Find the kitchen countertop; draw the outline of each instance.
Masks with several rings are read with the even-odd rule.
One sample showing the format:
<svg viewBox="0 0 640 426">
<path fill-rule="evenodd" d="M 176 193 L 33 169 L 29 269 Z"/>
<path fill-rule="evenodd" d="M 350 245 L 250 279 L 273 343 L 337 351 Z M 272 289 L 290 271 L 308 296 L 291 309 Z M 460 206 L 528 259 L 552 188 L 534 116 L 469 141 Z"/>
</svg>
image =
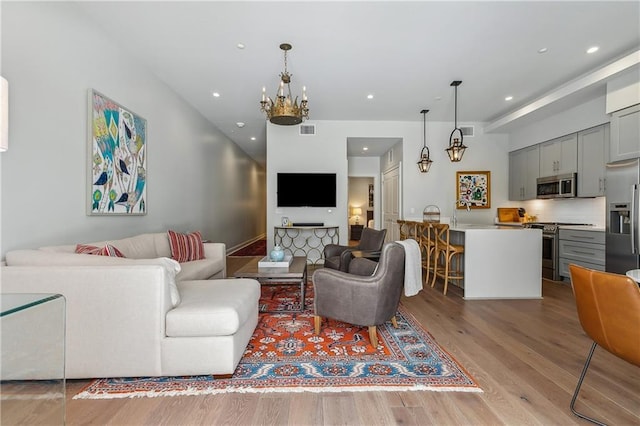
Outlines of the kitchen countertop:
<svg viewBox="0 0 640 426">
<path fill-rule="evenodd" d="M 511 225 L 471 223 L 459 223 L 451 228 L 451 243 L 464 245 L 463 267 L 464 277 L 462 283 L 458 283 L 463 289 L 463 298 L 468 300 L 479 299 L 540 299 L 542 295 L 542 230 Z M 421 219 L 405 218 L 405 220 L 422 223 Z M 448 223 L 447 217 L 441 223 Z"/>
<path fill-rule="evenodd" d="M 507 229 L 511 230 L 516 229 L 524 229 L 520 223 L 510 222 L 505 222 L 503 223 L 488 224 L 472 223 L 459 223 L 454 226 L 450 226 L 450 230 L 464 232 L 470 230 L 477 230 L 500 229 Z M 423 223 L 422 218 L 406 218 L 402 220 L 417 222 Z M 439 223 L 449 223 L 449 218 L 445 217 Z"/>
<path fill-rule="evenodd" d="M 458 224 L 454 226 L 450 226 L 450 230 L 463 232 L 477 230 L 515 230 L 519 231 L 528 229 L 521 226 L 508 225 L 500 224 Z"/>
<path fill-rule="evenodd" d="M 475 230 L 487 230 L 491 229 L 508 230 L 520 230 L 531 229 L 524 227 L 524 223 L 510 222 L 499 222 L 492 224 L 459 223 L 454 226 L 450 226 L 450 230 L 455 231 L 463 232 Z M 559 229 L 584 230 L 598 232 L 605 232 L 605 226 L 588 225 L 559 225 Z M 409 221 L 422 222 L 422 220 L 418 218 L 406 218 L 405 220 Z M 445 218 L 445 220 L 440 223 L 447 223 L 448 218 Z"/>
<path fill-rule="evenodd" d="M 560 230 L 561 229 L 578 230 L 582 230 L 598 232 L 603 232 L 605 231 L 605 227 L 603 226 L 587 225 L 559 225 Z"/>
<path fill-rule="evenodd" d="M 464 299 L 538 299 L 542 297 L 542 282 L 541 275 L 542 231 L 538 229 L 484 224 L 459 224 L 451 228 L 451 243 L 464 245 Z"/>
</svg>

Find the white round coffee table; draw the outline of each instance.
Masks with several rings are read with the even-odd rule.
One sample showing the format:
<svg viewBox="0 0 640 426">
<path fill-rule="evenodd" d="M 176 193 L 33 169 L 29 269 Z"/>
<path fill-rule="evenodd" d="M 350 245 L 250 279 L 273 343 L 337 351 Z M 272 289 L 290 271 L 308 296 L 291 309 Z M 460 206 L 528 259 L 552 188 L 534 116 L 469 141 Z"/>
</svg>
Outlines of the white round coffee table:
<svg viewBox="0 0 640 426">
<path fill-rule="evenodd" d="M 630 277 L 631 278 L 635 281 L 639 283 L 640 283 L 640 269 L 634 269 L 626 272 L 626 276 Z"/>
</svg>

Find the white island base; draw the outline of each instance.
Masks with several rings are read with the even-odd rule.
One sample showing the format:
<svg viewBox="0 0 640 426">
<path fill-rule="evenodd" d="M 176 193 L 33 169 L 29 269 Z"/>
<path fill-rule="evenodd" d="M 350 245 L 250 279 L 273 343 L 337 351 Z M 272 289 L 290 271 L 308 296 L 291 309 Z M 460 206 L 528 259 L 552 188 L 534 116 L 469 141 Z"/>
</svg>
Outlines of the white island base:
<svg viewBox="0 0 640 426">
<path fill-rule="evenodd" d="M 450 227 L 451 232 L 450 237 L 453 244 L 464 244 L 464 299 L 542 299 L 542 239 L 541 230 L 487 225 L 461 225 Z"/>
</svg>

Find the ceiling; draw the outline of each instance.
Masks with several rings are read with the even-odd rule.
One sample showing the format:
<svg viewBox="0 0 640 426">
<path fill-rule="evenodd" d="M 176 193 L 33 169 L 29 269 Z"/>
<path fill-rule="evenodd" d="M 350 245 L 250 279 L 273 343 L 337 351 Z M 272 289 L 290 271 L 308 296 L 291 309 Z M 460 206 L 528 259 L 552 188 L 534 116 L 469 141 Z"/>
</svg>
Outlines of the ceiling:
<svg viewBox="0 0 640 426">
<path fill-rule="evenodd" d="M 77 4 L 121 47 L 127 50 L 260 164 L 266 162 L 266 124 L 258 105 L 263 85 L 273 98 L 284 66 L 280 44 L 287 41 L 294 47 L 288 54 L 288 71 L 293 74 L 291 86 L 294 95 L 301 95 L 303 84 L 307 89 L 311 123 L 316 120 L 422 121 L 421 109 L 429 109 L 428 121 L 453 121 L 454 101 L 453 79 L 464 81 L 458 89 L 458 122 L 487 122 L 493 131 L 504 131 L 534 115 L 553 114 L 554 110 L 604 93 L 606 77 L 535 109 L 532 103 L 576 79 L 637 50 L 640 45 L 640 2 L 605 1 L 511 2 L 357 1 L 223 2 L 219 1 L 173 2 L 161 1 L 119 2 L 82 1 Z M 397 139 L 379 138 L 370 152 L 383 151 Z M 593 55 L 585 52 L 590 46 L 600 46 Z M 357 134 L 349 142 L 366 143 Z"/>
</svg>

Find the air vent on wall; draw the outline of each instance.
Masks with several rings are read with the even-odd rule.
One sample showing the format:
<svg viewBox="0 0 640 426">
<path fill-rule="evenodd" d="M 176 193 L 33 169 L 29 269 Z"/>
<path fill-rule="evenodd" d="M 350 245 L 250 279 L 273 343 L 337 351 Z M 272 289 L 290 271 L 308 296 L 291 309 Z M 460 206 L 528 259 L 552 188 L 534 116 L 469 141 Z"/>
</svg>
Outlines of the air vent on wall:
<svg viewBox="0 0 640 426">
<path fill-rule="evenodd" d="M 474 135 L 474 126 L 460 126 L 460 129 L 464 137 L 473 137 Z"/>
<path fill-rule="evenodd" d="M 315 124 L 301 124 L 299 127 L 299 134 L 302 135 L 315 135 Z"/>
</svg>

